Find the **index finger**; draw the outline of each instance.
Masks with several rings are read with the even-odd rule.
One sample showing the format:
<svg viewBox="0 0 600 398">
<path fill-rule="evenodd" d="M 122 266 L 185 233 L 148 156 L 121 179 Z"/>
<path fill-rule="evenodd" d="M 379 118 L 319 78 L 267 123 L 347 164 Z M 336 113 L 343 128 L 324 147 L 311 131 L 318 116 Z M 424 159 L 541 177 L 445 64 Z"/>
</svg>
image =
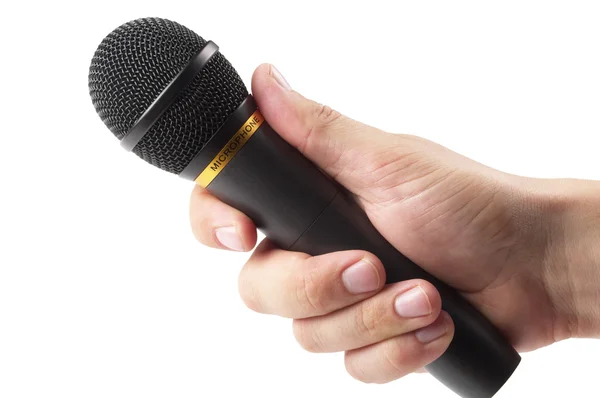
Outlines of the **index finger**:
<svg viewBox="0 0 600 398">
<path fill-rule="evenodd" d="M 190 222 L 193 234 L 200 242 L 210 247 L 240 251 L 249 251 L 255 246 L 257 239 L 256 227 L 250 218 L 240 211 L 222 202 L 202 187 L 196 185 L 192 192 L 190 200 Z"/>
</svg>

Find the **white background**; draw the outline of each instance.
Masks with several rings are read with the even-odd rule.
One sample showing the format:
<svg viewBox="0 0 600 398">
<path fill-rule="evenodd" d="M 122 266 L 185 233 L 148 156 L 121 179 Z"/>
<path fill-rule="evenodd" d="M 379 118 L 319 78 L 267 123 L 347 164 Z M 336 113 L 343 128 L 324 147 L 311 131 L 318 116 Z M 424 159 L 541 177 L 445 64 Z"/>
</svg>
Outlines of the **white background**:
<svg viewBox="0 0 600 398">
<path fill-rule="evenodd" d="M 0 81 L 1 120 L 0 167 L 2 178 L 0 217 L 0 397 L 220 397 L 224 396 L 297 397 L 455 397 L 429 375 L 414 375 L 386 385 L 364 385 L 346 375 L 342 355 L 319 355 L 303 352 L 293 339 L 290 320 L 254 314 L 245 308 L 237 294 L 237 275 L 247 255 L 208 250 L 194 241 L 187 222 L 190 183 L 150 166 L 124 150 L 96 116 L 87 91 L 88 66 L 97 45 L 112 29 L 133 18 L 156 16 L 172 19 L 215 41 L 248 85 L 253 69 L 262 62 L 274 62 L 295 89 L 350 116 L 389 131 L 421 135 L 486 164 L 513 173 L 530 176 L 600 179 L 600 6 L 594 1 L 413 2 L 241 1 L 163 1 L 4 2 L 2 6 Z M 597 397 L 599 340 L 567 341 L 524 355 L 523 364 L 497 397 L 566 396 Z"/>
</svg>

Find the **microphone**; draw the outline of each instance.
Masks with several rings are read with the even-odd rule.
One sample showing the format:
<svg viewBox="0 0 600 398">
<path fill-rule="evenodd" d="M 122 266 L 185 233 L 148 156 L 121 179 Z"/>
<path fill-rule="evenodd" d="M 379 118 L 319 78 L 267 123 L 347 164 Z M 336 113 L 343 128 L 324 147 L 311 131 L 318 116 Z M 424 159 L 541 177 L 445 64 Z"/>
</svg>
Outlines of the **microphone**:
<svg viewBox="0 0 600 398">
<path fill-rule="evenodd" d="M 207 41 L 177 22 L 157 18 L 144 18 L 125 23 L 106 36 L 94 54 L 89 71 L 89 92 L 98 115 L 126 149 L 153 165 L 199 184 L 225 203 L 244 212 L 268 238 L 284 249 L 318 255 L 335 251 L 357 249 L 370 251 L 384 263 L 388 283 L 417 278 L 428 280 L 439 290 L 442 298 L 442 308 L 450 314 L 455 324 L 454 338 L 444 354 L 425 368 L 431 374 L 463 398 L 491 398 L 509 378 L 520 362 L 520 356 L 499 331 L 458 292 L 422 269 L 398 251 L 377 231 L 363 211 L 344 188 L 325 174 L 277 134 L 266 122 L 238 74 L 212 41 Z"/>
</svg>

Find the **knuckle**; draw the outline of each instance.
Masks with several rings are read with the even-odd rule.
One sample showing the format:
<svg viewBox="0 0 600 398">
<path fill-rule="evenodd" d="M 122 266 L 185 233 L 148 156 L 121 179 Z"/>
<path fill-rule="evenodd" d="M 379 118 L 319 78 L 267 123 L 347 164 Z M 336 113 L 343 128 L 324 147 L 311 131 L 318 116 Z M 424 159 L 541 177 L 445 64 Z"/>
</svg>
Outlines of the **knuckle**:
<svg viewBox="0 0 600 398">
<path fill-rule="evenodd" d="M 212 228 L 206 218 L 199 216 L 190 216 L 190 225 L 192 233 L 196 240 L 203 244 L 208 245 L 211 243 L 212 233 Z"/>
<path fill-rule="evenodd" d="M 303 146 L 303 151 L 308 148 L 313 137 L 325 132 L 335 121 L 339 119 L 342 115 L 328 106 L 314 102 L 314 106 L 312 110 L 312 125 L 307 134 L 306 135 Z"/>
<path fill-rule="evenodd" d="M 327 126 L 341 117 L 341 113 L 337 111 L 326 105 L 321 104 L 317 104 L 315 108 L 316 121 L 319 126 Z"/>
<path fill-rule="evenodd" d="M 300 319 L 295 319 L 293 322 L 293 328 L 294 336 L 296 340 L 303 349 L 307 351 L 312 353 L 316 353 L 323 352 L 323 344 L 319 336 L 306 320 Z"/>
<path fill-rule="evenodd" d="M 356 360 L 355 356 L 348 353 L 346 353 L 344 360 L 345 369 L 348 374 L 355 379 L 364 383 L 369 382 L 364 367 L 361 366 L 359 361 Z"/>
<path fill-rule="evenodd" d="M 260 300 L 259 296 L 256 291 L 252 284 L 246 281 L 245 273 L 243 269 L 238 279 L 238 291 L 241 298 L 243 302 L 247 307 L 253 311 L 260 313 L 264 312 L 263 306 Z"/>
<path fill-rule="evenodd" d="M 365 300 L 359 304 L 356 313 L 356 318 L 355 322 L 357 326 L 358 330 L 361 335 L 367 335 L 371 337 L 375 337 L 380 333 L 382 319 L 385 319 L 385 310 L 380 306 L 373 302 L 373 300 Z"/>
<path fill-rule="evenodd" d="M 390 366 L 394 370 L 396 379 L 402 377 L 406 374 L 405 367 L 406 369 L 406 357 L 401 339 L 392 339 L 382 345 L 382 353 L 383 358 Z"/>
<path fill-rule="evenodd" d="M 302 309 L 302 313 L 315 315 L 323 313 L 325 308 L 324 295 L 325 290 L 321 283 L 318 283 L 316 275 L 317 271 L 303 272 L 298 278 L 298 286 L 296 290 L 296 297 L 298 302 Z"/>
</svg>

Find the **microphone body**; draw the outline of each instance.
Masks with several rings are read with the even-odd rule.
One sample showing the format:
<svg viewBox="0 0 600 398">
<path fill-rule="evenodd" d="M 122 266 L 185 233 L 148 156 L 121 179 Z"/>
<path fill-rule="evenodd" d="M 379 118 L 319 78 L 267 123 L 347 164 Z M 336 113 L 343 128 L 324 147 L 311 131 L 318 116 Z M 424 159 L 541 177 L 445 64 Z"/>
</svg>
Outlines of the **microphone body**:
<svg viewBox="0 0 600 398">
<path fill-rule="evenodd" d="M 463 398 L 490 398 L 501 388 L 520 362 L 520 356 L 492 324 L 456 291 L 422 269 L 399 252 L 377 231 L 361 208 L 339 184 L 324 174 L 298 151 L 285 141 L 265 122 L 257 111 L 256 103 L 250 95 L 198 155 L 196 169 L 218 172 L 208 184 L 197 178 L 197 182 L 222 201 L 244 212 L 268 238 L 284 249 L 318 255 L 335 251 L 358 249 L 373 253 L 382 261 L 387 275 L 386 284 L 417 278 L 428 280 L 439 290 L 442 300 L 442 308 L 450 314 L 455 324 L 454 337 L 446 353 L 425 368 L 435 377 Z M 262 122 L 242 147 L 233 147 L 227 143 L 254 119 Z M 219 164 L 226 149 L 229 162 L 223 167 Z"/>
</svg>

